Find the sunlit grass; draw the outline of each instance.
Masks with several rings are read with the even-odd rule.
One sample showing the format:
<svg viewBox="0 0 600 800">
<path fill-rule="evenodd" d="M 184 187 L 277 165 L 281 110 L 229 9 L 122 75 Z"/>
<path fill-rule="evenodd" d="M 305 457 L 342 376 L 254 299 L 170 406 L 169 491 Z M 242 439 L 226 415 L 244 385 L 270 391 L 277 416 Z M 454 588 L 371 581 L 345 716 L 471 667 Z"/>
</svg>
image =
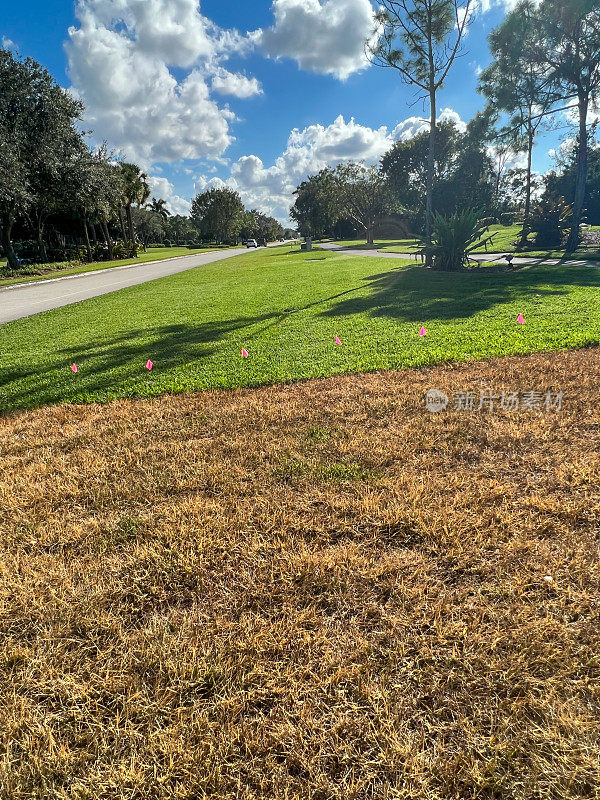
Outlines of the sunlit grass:
<svg viewBox="0 0 600 800">
<path fill-rule="evenodd" d="M 539 267 L 502 273 L 482 268 L 462 274 L 435 273 L 413 263 L 319 251 L 304 253 L 286 247 L 254 252 L 7 324 L 0 328 L 0 410 L 29 407 L 46 403 L 104 401 L 120 397 L 153 396 L 165 393 L 294 381 L 340 373 L 425 366 L 441 362 L 582 346 L 600 341 L 600 270 L 595 268 Z M 155 364 L 151 374 L 143 367 L 150 358 Z M 525 315 L 526 325 L 515 324 L 519 312 Z M 74 361 L 80 368 L 76 376 L 69 369 Z M 420 326 L 425 325 L 429 335 L 419 337 Z M 241 347 L 250 353 L 248 358 L 241 358 Z"/>
</svg>

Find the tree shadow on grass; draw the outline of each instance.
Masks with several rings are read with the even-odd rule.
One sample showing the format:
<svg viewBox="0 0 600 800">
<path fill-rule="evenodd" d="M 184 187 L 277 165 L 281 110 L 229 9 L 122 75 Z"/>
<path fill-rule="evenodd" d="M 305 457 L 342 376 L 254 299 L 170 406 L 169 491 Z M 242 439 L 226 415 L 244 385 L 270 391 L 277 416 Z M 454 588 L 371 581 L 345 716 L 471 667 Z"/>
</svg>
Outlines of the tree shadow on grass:
<svg viewBox="0 0 600 800">
<path fill-rule="evenodd" d="M 196 325 L 183 324 L 135 329 L 118 336 L 75 344 L 71 347 L 58 348 L 44 358 L 43 364 L 32 368 L 25 364 L 0 371 L 0 413 L 55 403 L 85 400 L 88 396 L 101 399 L 112 394 L 115 387 L 131 384 L 131 396 L 140 394 L 137 388 L 141 378 L 152 379 L 144 368 L 149 358 L 157 368 L 152 376 L 164 373 L 190 362 L 200 362 L 215 352 L 217 342 L 231 334 L 280 316 L 270 313 L 253 317 L 241 317 L 229 320 L 208 322 Z M 76 375 L 69 369 L 72 363 L 77 363 L 79 371 Z"/>
<path fill-rule="evenodd" d="M 460 273 L 446 273 L 426 270 L 422 267 L 399 266 L 385 272 L 365 277 L 362 290 L 367 289 L 369 294 L 340 301 L 322 312 L 322 316 L 337 317 L 359 314 L 367 314 L 373 317 L 384 317 L 405 321 L 467 319 L 479 313 L 522 299 L 526 301 L 534 297 L 546 298 L 567 295 L 571 288 L 600 288 L 600 270 L 562 267 L 531 268 L 507 273 L 485 273 L 484 268 Z"/>
</svg>

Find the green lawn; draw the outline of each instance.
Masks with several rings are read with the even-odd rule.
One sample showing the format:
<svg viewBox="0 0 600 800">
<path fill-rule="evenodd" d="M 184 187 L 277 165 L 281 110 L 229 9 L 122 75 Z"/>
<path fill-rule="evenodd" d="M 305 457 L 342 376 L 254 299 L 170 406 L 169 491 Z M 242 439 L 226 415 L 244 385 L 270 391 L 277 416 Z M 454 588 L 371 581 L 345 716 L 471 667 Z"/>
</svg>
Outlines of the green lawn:
<svg viewBox="0 0 600 800">
<path fill-rule="evenodd" d="M 522 226 L 516 225 L 509 226 L 497 225 L 492 225 L 489 229 L 489 235 L 494 237 L 493 242 L 487 245 L 487 251 L 492 252 L 513 252 L 515 249 L 514 242 L 518 240 L 521 234 Z M 479 247 L 478 252 L 486 252 L 486 247 Z"/>
<path fill-rule="evenodd" d="M 302 379 L 344 372 L 424 366 L 440 362 L 581 346 L 600 342 L 600 268 L 530 267 L 520 271 L 496 274 L 483 268 L 467 274 L 434 273 L 412 263 L 320 252 L 304 253 L 285 247 L 261 250 L 11 323 L 0 329 L 0 407 L 1 411 L 63 401 L 96 401 L 218 387 L 235 387 Z M 143 368 L 148 358 L 156 365 L 150 374 Z M 516 325 L 517 314 L 525 315 L 526 325 Z M 79 375 L 69 371 L 73 360 L 79 365 Z M 421 324 L 429 333 L 421 339 L 418 334 Z M 240 356 L 242 346 L 250 353 L 247 360 Z M 334 345 L 336 334 L 344 345 Z"/>
<path fill-rule="evenodd" d="M 494 225 L 490 227 L 490 234 L 494 234 L 494 241 L 488 247 L 487 252 L 515 252 L 514 242 L 520 238 L 521 230 L 521 226 L 517 225 L 509 226 Z M 535 257 L 560 258 L 566 257 L 564 249 L 544 250 L 536 249 L 533 240 L 528 249 L 519 252 L 519 255 Z M 600 252 L 595 248 L 590 248 L 582 246 L 572 255 L 567 258 L 582 259 L 600 259 Z M 478 252 L 486 252 L 485 247 L 481 247 Z M 531 235 L 530 240 L 535 239 Z"/>
<path fill-rule="evenodd" d="M 379 239 L 372 245 L 367 245 L 361 240 L 336 240 L 335 243 L 350 249 L 373 249 L 381 252 L 404 253 L 416 253 L 422 248 L 417 238 L 406 238 L 404 239 Z M 494 234 L 494 240 L 487 249 L 483 246 L 474 252 L 506 253 L 515 251 L 514 243 L 519 237 L 521 230 L 519 225 L 508 226 L 494 225 L 490 227 L 490 234 Z M 539 250 L 532 244 L 530 249 L 519 252 L 519 256 L 528 257 L 561 258 L 565 257 L 564 249 L 544 250 Z M 587 259 L 600 260 L 600 251 L 594 248 L 581 247 L 575 254 L 571 255 L 569 259 L 580 260 Z"/>
<path fill-rule="evenodd" d="M 181 256 L 197 254 L 223 248 L 213 246 L 196 249 L 190 249 L 186 247 L 164 247 L 149 248 L 147 253 L 140 252 L 137 258 L 108 261 L 96 262 L 77 265 L 73 265 L 69 262 L 62 264 L 44 264 L 31 266 L 41 274 L 4 278 L 0 279 L 0 286 L 8 285 L 82 273 L 97 270 L 106 269 L 114 267 L 147 262 Z M 0 271 L 6 266 L 6 259 L 0 259 Z"/>
<path fill-rule="evenodd" d="M 346 248 L 356 250 L 378 250 L 384 252 L 394 252 L 411 253 L 420 249 L 418 240 L 413 237 L 402 239 L 379 239 L 375 241 L 373 245 L 367 245 L 364 239 L 344 240 L 327 240 Z"/>
</svg>

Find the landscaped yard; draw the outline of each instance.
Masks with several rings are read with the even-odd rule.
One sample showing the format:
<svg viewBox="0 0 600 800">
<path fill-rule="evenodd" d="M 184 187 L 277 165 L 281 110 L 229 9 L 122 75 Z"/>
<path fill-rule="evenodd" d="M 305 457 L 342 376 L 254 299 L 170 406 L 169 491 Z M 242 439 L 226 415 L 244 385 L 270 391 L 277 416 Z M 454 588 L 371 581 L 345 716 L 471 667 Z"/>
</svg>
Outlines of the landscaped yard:
<svg viewBox="0 0 600 800">
<path fill-rule="evenodd" d="M 325 252 L 302 253 L 283 247 L 250 253 L 8 324 L 0 328 L 0 410 L 8 410 L 59 402 L 95 401 L 203 389 L 238 387 L 297 380 L 342 373 L 413 367 L 501 355 L 584 346 L 600 342 L 600 268 L 538 267 L 497 274 L 482 268 L 469 275 L 431 272 L 415 264 Z M 149 358 L 155 363 L 152 373 L 143 368 Z M 519 313 L 524 314 L 526 325 L 515 323 Z M 73 361 L 79 366 L 78 375 L 69 370 Z M 426 327 L 428 336 L 418 336 L 421 325 Z M 241 358 L 241 347 L 249 352 L 249 358 Z"/>
<path fill-rule="evenodd" d="M 415 237 L 400 239 L 378 239 L 371 245 L 366 244 L 364 240 L 359 239 L 347 240 L 328 240 L 339 246 L 350 249 L 363 250 L 380 250 L 384 252 L 394 252 L 409 253 L 416 252 L 421 246 Z"/>
<path fill-rule="evenodd" d="M 287 386 L 38 410 L 0 418 L 1 482 L 0 501 L 0 795 L 7 800 L 293 800 L 538 800 L 593 800 L 600 787 L 600 619 L 599 615 L 600 349 L 593 348 L 396 373 L 338 377 Z M 449 289 L 437 309 L 407 272 L 412 290 L 390 295 L 380 317 L 346 307 L 348 343 L 335 364 L 322 360 L 342 319 L 327 304 L 321 325 L 306 317 L 253 344 L 298 365 L 316 358 L 318 368 L 353 366 L 360 349 L 350 335 L 386 334 L 361 348 L 379 351 L 398 325 L 387 355 L 411 348 L 418 304 L 432 316 L 431 334 L 422 355 L 443 354 L 440 330 L 471 342 L 491 328 L 499 339 L 512 336 L 514 310 L 506 285 L 492 285 L 468 310 Z M 213 370 L 209 347 L 225 346 L 227 363 L 234 371 L 238 345 L 253 328 L 250 296 L 230 329 L 199 322 L 224 315 L 209 282 L 191 282 L 159 295 L 175 312 L 196 309 L 195 339 L 190 318 L 167 332 L 159 358 Z M 524 299 L 529 319 L 518 346 L 539 343 L 541 313 L 552 323 L 548 300 L 556 302 L 555 346 L 585 330 L 586 305 L 571 285 L 532 276 Z M 564 390 L 563 411 L 426 412 L 423 394 L 433 386 L 446 392 Z M 147 354 L 131 333 L 141 321 L 132 304 L 133 326 L 112 324 L 109 338 L 90 348 L 89 365 L 107 370 L 115 359 L 138 364 Z M 28 343 L 22 361 L 51 384 L 66 373 L 65 340 L 45 348 L 51 369 L 42 376 L 42 355 Z M 273 277 L 262 259 L 254 269 L 222 265 L 226 295 L 240 302 L 261 269 Z M 344 274 L 361 283 L 357 261 L 325 261 L 308 302 Z M 109 308 L 90 309 L 75 336 L 90 335 L 93 318 Z M 147 304 L 147 326 L 157 308 L 146 294 L 133 297 Z M 289 278 L 299 261 L 290 257 Z"/>
<path fill-rule="evenodd" d="M 373 249 L 383 252 L 408 253 L 415 253 L 422 249 L 422 245 L 417 238 L 406 238 L 404 239 L 380 239 L 370 246 L 366 245 L 364 241 L 358 240 L 334 240 L 336 244 L 353 249 Z M 521 226 L 517 225 L 510 226 L 492 225 L 489 230 L 489 235 L 494 234 L 494 240 L 486 248 L 482 246 L 476 252 L 504 253 L 515 252 L 514 242 L 518 240 L 521 230 Z M 540 250 L 532 243 L 527 250 L 519 251 L 518 255 L 525 257 L 534 257 L 561 258 L 565 257 L 565 249 Z M 600 249 L 583 245 L 573 254 L 567 257 L 576 260 L 585 259 L 600 260 Z M 589 230 L 596 231 L 592 226 Z"/>
<path fill-rule="evenodd" d="M 31 275 L 21 275 L 14 277 L 0 278 L 0 286 L 45 279 L 60 276 L 65 276 L 114 267 L 141 263 L 206 252 L 223 248 L 212 246 L 198 249 L 193 249 L 186 247 L 164 247 L 149 248 L 145 254 L 142 250 L 136 258 L 97 262 L 75 265 L 70 263 L 60 264 L 47 264 L 33 265 L 27 269 L 35 270 L 37 274 Z M 0 259 L 0 272 L 6 264 L 6 260 Z"/>
</svg>

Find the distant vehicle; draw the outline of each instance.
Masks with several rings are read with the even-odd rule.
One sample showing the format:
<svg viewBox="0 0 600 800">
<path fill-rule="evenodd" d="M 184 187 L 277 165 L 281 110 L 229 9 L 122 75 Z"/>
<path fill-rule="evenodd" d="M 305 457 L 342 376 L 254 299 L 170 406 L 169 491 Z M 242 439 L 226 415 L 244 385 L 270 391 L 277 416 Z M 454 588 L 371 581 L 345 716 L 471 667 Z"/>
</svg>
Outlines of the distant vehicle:
<svg viewBox="0 0 600 800">
<path fill-rule="evenodd" d="M 246 246 L 247 248 L 258 247 L 258 244 L 256 240 L 254 239 L 250 239 L 246 241 Z"/>
</svg>

